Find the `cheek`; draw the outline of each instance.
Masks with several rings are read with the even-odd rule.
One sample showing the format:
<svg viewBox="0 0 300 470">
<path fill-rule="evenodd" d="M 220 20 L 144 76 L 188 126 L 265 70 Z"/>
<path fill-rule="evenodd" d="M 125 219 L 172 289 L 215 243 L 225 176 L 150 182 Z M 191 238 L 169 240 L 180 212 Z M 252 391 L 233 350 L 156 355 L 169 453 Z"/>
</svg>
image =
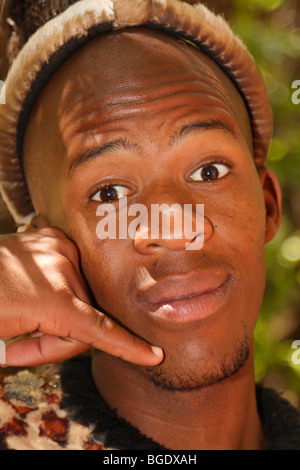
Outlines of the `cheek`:
<svg viewBox="0 0 300 470">
<path fill-rule="evenodd" d="M 224 243 L 231 247 L 232 251 L 237 253 L 246 263 L 246 259 L 253 262 L 256 260 L 258 255 L 265 252 L 265 218 L 262 208 L 255 204 L 247 202 L 244 206 L 241 202 L 237 207 L 226 207 L 226 202 L 223 209 L 225 213 L 222 218 L 223 222 L 217 225 L 216 234 L 220 233 Z"/>
<path fill-rule="evenodd" d="M 263 193 L 258 179 L 254 173 L 252 178 L 248 178 L 246 189 L 237 185 L 230 197 L 222 197 L 218 203 L 212 210 L 212 216 L 215 229 L 214 235 L 214 239 L 211 243 L 211 249 L 215 248 L 220 254 L 220 258 L 224 257 L 229 259 L 230 263 L 233 264 L 238 287 L 236 294 L 242 309 L 254 318 L 254 312 L 259 312 L 263 298 L 265 286 L 265 243 L 266 213 Z M 209 243 L 206 248 L 209 249 Z"/>
<path fill-rule="evenodd" d="M 256 172 L 247 171 L 247 178 L 240 178 L 239 184 L 234 185 L 234 190 L 230 192 L 230 195 L 226 196 L 226 192 L 219 197 L 214 211 L 214 225 L 216 228 L 216 234 L 235 251 L 240 253 L 240 256 L 252 258 L 254 256 L 253 262 L 256 257 L 264 251 L 265 241 L 266 217 L 266 212 L 263 192 Z"/>
<path fill-rule="evenodd" d="M 96 211 L 90 211 L 89 215 L 85 211 L 74 208 L 68 203 L 69 210 L 63 210 L 64 218 L 57 218 L 55 225 L 61 228 L 77 246 L 79 253 L 82 271 L 98 305 L 105 310 L 110 311 L 115 307 L 117 312 L 124 303 L 125 296 L 128 289 L 129 279 L 131 279 L 132 256 L 129 255 L 132 253 L 130 245 L 131 240 L 99 240 L 97 236 L 97 225 L 99 221 L 96 215 Z"/>
<path fill-rule="evenodd" d="M 128 289 L 129 281 L 133 276 L 131 273 L 131 265 L 130 258 L 125 254 L 128 251 L 124 245 L 127 242 L 114 240 L 101 241 L 94 237 L 88 244 L 86 240 L 77 242 L 81 257 L 81 266 L 88 284 L 94 296 L 97 305 L 107 312 L 119 312 L 124 306 Z"/>
</svg>

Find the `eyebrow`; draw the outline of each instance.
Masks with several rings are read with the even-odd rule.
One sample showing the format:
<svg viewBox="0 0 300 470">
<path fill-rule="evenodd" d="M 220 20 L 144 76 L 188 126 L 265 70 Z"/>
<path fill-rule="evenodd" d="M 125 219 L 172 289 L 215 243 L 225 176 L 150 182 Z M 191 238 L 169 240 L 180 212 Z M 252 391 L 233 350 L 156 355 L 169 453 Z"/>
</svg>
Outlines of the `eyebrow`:
<svg viewBox="0 0 300 470">
<path fill-rule="evenodd" d="M 205 131 L 214 130 L 218 130 L 226 133 L 230 135 L 235 139 L 239 139 L 234 129 L 229 122 L 219 120 L 215 120 L 205 121 L 201 120 L 196 122 L 186 125 L 174 134 L 171 139 L 171 145 L 173 146 L 177 144 L 186 138 L 190 135 L 200 130 Z"/>
<path fill-rule="evenodd" d="M 121 138 L 116 140 L 105 143 L 103 145 L 88 149 L 74 159 L 70 165 L 68 172 L 69 176 L 79 167 L 88 161 L 98 158 L 102 156 L 111 154 L 117 151 L 129 152 L 142 153 L 142 149 L 138 144 L 130 142 L 128 139 Z M 217 130 L 230 134 L 234 139 L 238 138 L 232 126 L 227 122 L 219 120 L 201 121 L 201 120 L 184 126 L 171 137 L 170 144 L 173 146 L 179 143 L 192 134 L 200 130 L 202 131 Z"/>
<path fill-rule="evenodd" d="M 121 151 L 129 153 L 134 152 L 141 153 L 142 150 L 141 147 L 136 144 L 131 142 L 127 139 L 116 139 L 118 140 L 111 141 L 104 144 L 87 150 L 75 158 L 72 162 L 70 166 L 68 171 L 69 175 L 77 168 L 85 163 L 89 160 L 92 160 L 99 157 L 110 154 L 117 151 Z"/>
</svg>

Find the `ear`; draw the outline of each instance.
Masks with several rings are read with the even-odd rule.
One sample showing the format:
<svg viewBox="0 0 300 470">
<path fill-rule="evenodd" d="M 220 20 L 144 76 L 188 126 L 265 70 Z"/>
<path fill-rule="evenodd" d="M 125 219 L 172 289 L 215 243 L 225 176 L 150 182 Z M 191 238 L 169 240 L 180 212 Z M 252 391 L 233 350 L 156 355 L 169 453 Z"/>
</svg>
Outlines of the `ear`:
<svg viewBox="0 0 300 470">
<path fill-rule="evenodd" d="M 263 167 L 258 169 L 259 176 L 263 190 L 265 202 L 266 212 L 266 223 L 265 244 L 272 240 L 275 236 L 277 232 L 281 222 L 282 214 L 282 193 L 281 189 L 280 184 L 277 177 L 273 171 L 266 167 Z"/>
</svg>

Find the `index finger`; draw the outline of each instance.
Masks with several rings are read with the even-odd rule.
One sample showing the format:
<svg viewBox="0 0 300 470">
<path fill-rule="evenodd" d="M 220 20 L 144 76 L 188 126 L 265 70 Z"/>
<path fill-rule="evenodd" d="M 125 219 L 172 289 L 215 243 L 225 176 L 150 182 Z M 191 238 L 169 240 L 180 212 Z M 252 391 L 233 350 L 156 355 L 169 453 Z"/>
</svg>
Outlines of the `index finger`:
<svg viewBox="0 0 300 470">
<path fill-rule="evenodd" d="M 154 366 L 160 364 L 164 358 L 164 354 L 161 348 L 152 345 L 131 333 L 101 312 L 77 299 L 74 303 L 74 309 L 68 313 L 56 312 L 57 318 L 49 323 L 41 319 L 37 328 L 43 334 L 38 338 L 22 338 L 12 342 L 7 346 L 6 357 L 8 366 L 34 366 L 63 361 L 90 349 L 94 348 L 132 363 L 145 366 Z"/>
</svg>

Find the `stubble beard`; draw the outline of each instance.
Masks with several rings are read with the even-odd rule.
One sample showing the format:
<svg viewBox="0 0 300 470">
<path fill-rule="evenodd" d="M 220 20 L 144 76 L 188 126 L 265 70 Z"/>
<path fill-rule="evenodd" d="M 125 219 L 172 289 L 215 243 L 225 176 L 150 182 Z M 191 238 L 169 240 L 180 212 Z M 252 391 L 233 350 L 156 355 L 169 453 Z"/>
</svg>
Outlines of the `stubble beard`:
<svg viewBox="0 0 300 470">
<path fill-rule="evenodd" d="M 215 366 L 206 371 L 202 369 L 199 373 L 195 373 L 193 369 L 186 370 L 182 373 L 178 373 L 172 374 L 167 370 L 162 367 L 150 367 L 146 368 L 146 375 L 149 381 L 161 389 L 173 392 L 180 392 L 190 391 L 201 388 L 215 385 L 232 377 L 239 373 L 244 367 L 249 360 L 251 347 L 250 344 L 249 337 L 246 335 L 243 341 L 235 346 L 233 353 L 227 355 L 220 360 L 216 362 Z"/>
</svg>

